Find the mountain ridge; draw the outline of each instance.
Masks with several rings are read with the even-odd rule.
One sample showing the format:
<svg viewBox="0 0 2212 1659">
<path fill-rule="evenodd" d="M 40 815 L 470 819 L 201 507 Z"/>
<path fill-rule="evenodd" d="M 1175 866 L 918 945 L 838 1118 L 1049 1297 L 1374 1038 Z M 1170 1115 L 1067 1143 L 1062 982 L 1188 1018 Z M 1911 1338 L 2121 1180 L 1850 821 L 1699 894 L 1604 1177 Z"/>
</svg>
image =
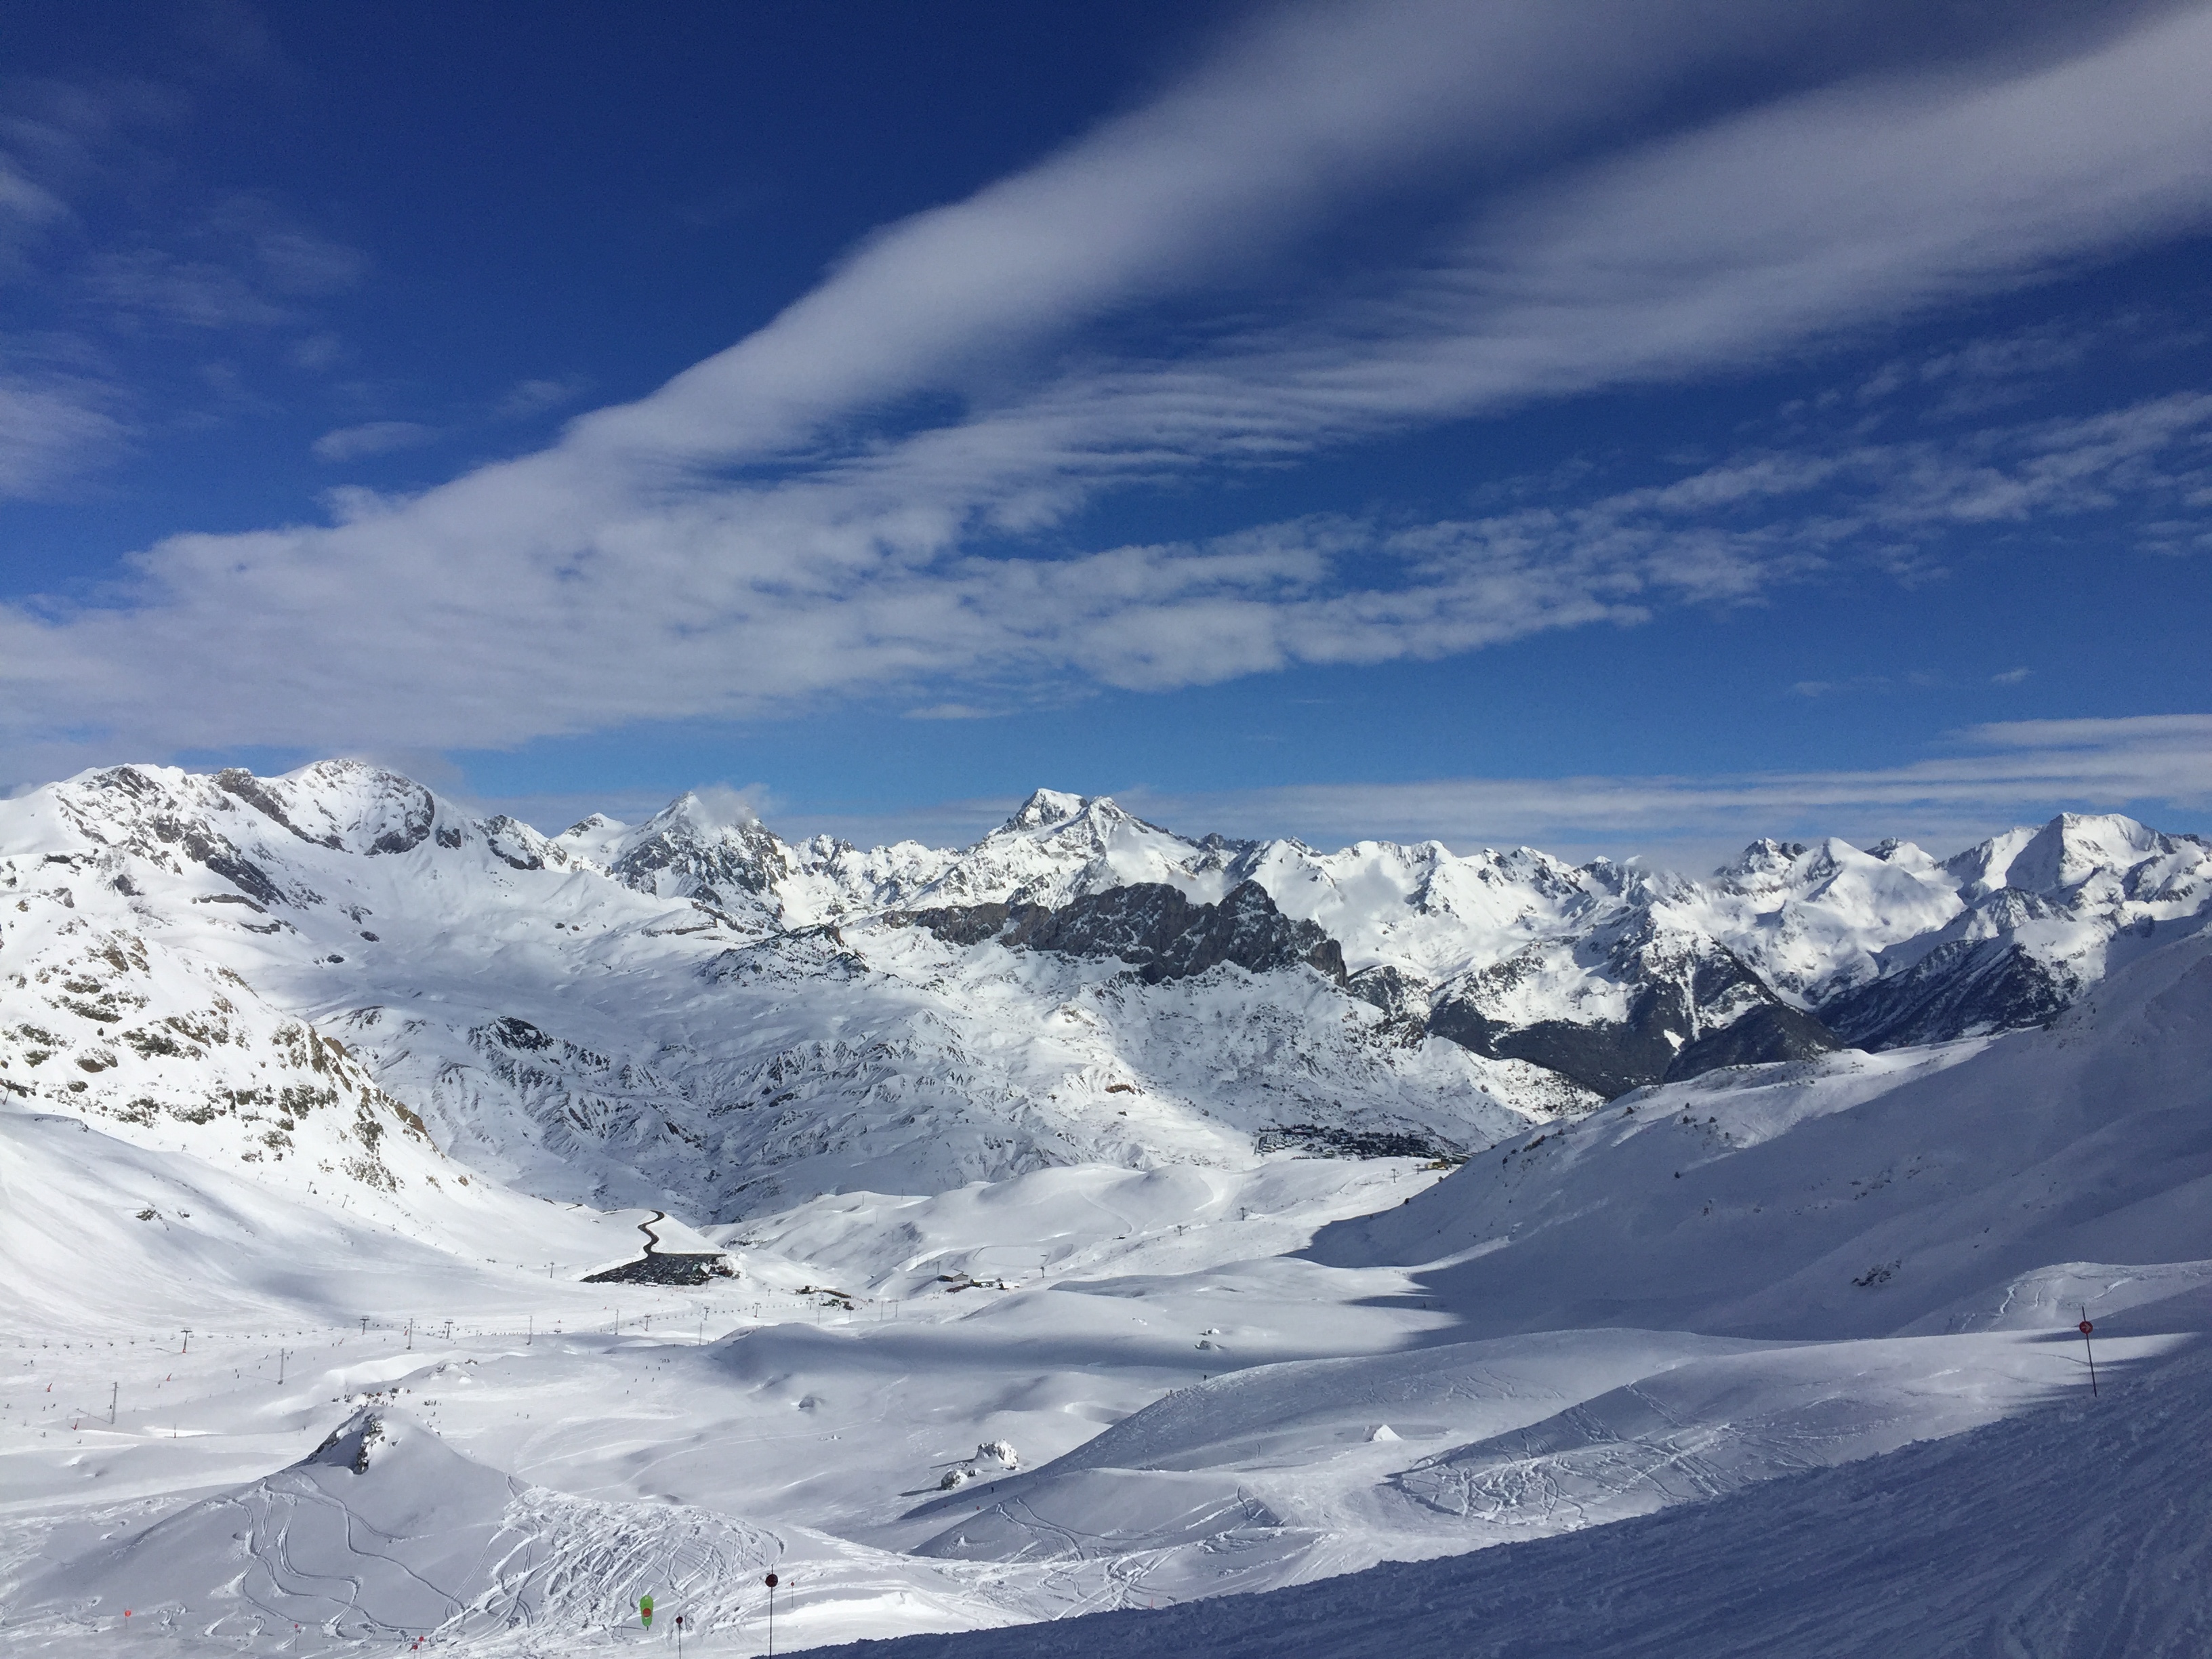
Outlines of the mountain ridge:
<svg viewBox="0 0 2212 1659">
<path fill-rule="evenodd" d="M 477 817 L 410 779 L 358 762 L 320 762 L 276 778 L 139 766 L 93 770 L 0 807 L 0 1082 L 15 1095 L 124 1124 L 150 1099 L 167 1133 L 216 1086 L 206 1057 L 161 1052 L 176 1022 L 204 1019 L 207 975 L 228 973 L 276 1024 L 293 1019 L 428 1125 L 438 1146 L 541 1196 L 653 1205 L 718 1219 L 852 1182 L 930 1191 L 1067 1161 L 1233 1163 L 1297 1127 L 1346 1144 L 1424 1145 L 1450 1157 L 1628 1090 L 1722 1066 L 1797 1060 L 1838 1048 L 1952 1041 L 2045 1022 L 2135 955 L 2203 925 L 2212 910 L 2212 846 L 2111 815 L 2063 815 L 1938 860 L 1907 844 L 1758 842 L 1708 879 L 1511 850 L 1364 842 L 1327 854 L 1297 842 L 1182 837 L 1099 797 L 1039 789 L 994 831 L 963 849 L 786 841 L 755 818 L 689 793 L 635 827 L 596 814 L 551 837 L 502 814 Z M 179 969 L 137 1024 L 63 986 L 114 984 L 97 954 L 127 936 Z"/>
</svg>

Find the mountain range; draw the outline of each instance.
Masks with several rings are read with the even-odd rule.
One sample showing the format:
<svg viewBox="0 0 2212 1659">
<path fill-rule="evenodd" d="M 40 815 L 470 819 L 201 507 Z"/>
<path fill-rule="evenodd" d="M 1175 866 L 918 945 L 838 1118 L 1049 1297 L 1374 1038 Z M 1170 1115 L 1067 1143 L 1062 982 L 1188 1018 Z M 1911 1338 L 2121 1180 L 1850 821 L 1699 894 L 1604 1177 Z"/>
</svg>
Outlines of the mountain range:
<svg viewBox="0 0 2212 1659">
<path fill-rule="evenodd" d="M 1640 1088 L 1736 1066 L 1947 1042 L 2048 1023 L 2115 969 L 2212 915 L 2212 844 L 2112 816 L 2063 815 L 1940 859 L 1907 843 L 1758 842 L 1708 878 L 1539 853 L 1363 842 L 1340 850 L 1172 833 L 1099 798 L 1039 789 L 1003 826 L 964 849 L 792 841 L 688 794 L 635 826 L 595 816 L 552 836 L 506 816 L 478 817 L 394 772 L 336 760 L 276 777 L 131 765 L 88 772 L 0 805 L 0 1089 L 147 1145 L 186 1148 L 281 1183 L 331 1184 L 371 1203 L 481 1175 L 541 1196 L 729 1221 L 837 1190 L 931 1193 L 1066 1164 L 1234 1165 L 1273 1147 L 1452 1158 Z"/>
</svg>

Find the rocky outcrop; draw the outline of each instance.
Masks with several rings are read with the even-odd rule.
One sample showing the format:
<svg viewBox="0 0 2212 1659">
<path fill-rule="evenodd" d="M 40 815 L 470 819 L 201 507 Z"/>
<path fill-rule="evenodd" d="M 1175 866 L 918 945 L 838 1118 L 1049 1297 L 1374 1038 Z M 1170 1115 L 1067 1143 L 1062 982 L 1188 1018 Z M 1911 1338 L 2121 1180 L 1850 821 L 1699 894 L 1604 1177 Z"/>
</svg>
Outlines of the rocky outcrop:
<svg viewBox="0 0 2212 1659">
<path fill-rule="evenodd" d="M 791 866 L 788 848 L 774 833 L 753 820 L 716 825 L 694 795 L 685 795 L 629 836 L 609 866 L 609 872 L 627 886 L 665 897 L 689 897 L 717 906 L 731 904 L 742 895 L 756 899 L 766 895 Z"/>
<path fill-rule="evenodd" d="M 1246 881 L 1215 903 L 1195 903 L 1177 888 L 1163 884 L 1136 884 L 1079 897 L 1059 907 L 994 902 L 895 914 L 885 920 L 921 927 L 949 943 L 969 946 L 993 940 L 1013 949 L 1119 958 L 1137 969 L 1147 984 L 1191 977 L 1225 963 L 1257 974 L 1304 963 L 1342 985 L 1347 978 L 1340 945 L 1316 924 L 1285 916 L 1259 884 Z"/>
<path fill-rule="evenodd" d="M 1788 1006 L 1735 954 L 1709 939 L 1665 933 L 1645 921 L 1618 936 L 1596 967 L 1625 993 L 1626 1015 L 1617 1018 L 1516 1019 L 1513 996 L 1528 972 L 1514 961 L 1471 975 L 1433 1004 L 1427 1030 L 1490 1058 L 1521 1060 L 1551 1069 L 1608 1098 L 1638 1087 L 1687 1078 L 1724 1066 L 1803 1059 L 1841 1046 L 1821 1020 Z"/>
<path fill-rule="evenodd" d="M 1910 967 L 1847 992 L 1823 1006 L 1822 1015 L 1833 1030 L 1856 1046 L 1875 1049 L 1950 1040 L 2043 1024 L 2070 1005 L 2082 988 L 2072 975 L 2033 956 L 2014 939 L 1999 939 L 1979 941 L 1959 940 L 1939 945 Z"/>
</svg>

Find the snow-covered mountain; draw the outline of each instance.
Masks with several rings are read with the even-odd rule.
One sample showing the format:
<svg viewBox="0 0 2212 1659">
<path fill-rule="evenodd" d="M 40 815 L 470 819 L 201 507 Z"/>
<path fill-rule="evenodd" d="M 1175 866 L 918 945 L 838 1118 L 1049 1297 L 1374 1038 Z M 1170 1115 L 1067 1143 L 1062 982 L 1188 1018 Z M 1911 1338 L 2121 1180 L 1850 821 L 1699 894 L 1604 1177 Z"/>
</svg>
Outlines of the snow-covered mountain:
<svg viewBox="0 0 2212 1659">
<path fill-rule="evenodd" d="M 1 1429 L 0 1642 L 10 1653 L 363 1654 L 420 1641 L 496 1656 L 599 1652 L 638 1639 L 645 1593 L 707 1650 L 765 1649 L 764 1568 L 779 1572 L 783 1649 L 919 1632 L 1040 1626 L 907 1650 L 951 1656 L 1054 1651 L 1561 1652 L 1604 1647 L 1631 1616 L 1638 1652 L 1859 1652 L 1871 1627 L 1892 1651 L 2072 1653 L 2090 1627 L 2135 1654 L 2196 1655 L 2207 1629 L 2203 1338 L 2212 1279 L 2212 933 L 2142 951 L 2042 1030 L 1698 1075 L 1528 1129 L 1460 1167 L 1277 1156 L 1240 1168 L 1055 1168 L 920 1198 L 850 1192 L 718 1231 L 744 1276 L 702 1286 L 598 1286 L 577 1272 L 617 1220 L 568 1206 L 481 1200 L 453 1180 L 402 1229 L 276 1179 L 295 1159 L 233 1174 L 57 1112 L 0 1108 L 0 1306 L 12 1334 Z M 1601 1580 L 1621 1593 L 1569 1620 L 1562 1599 Z M 2076 1320 L 2095 1323 L 2096 1393 Z"/>
<path fill-rule="evenodd" d="M 1759 847 L 1708 882 L 1510 854 L 1186 841 L 1098 802 L 1046 797 L 972 849 L 793 845 L 703 800 L 549 838 L 368 768 L 331 763 L 276 780 L 121 768 L 0 808 L 0 1312 L 14 1336 L 0 1425 L 0 1642 L 9 1651 L 361 1654 L 421 1639 L 513 1656 L 612 1648 L 649 1590 L 708 1648 L 763 1649 L 763 1570 L 781 1574 L 784 1646 L 1204 1602 L 1181 1631 L 1253 1630 L 1279 1649 L 1316 1608 L 1355 1652 L 1401 1635 L 1457 1652 L 1477 1626 L 1450 1597 L 1517 1595 L 1513 1651 L 1536 1639 L 1591 1559 L 1635 1575 L 1675 1540 L 1701 1565 L 1656 1593 L 1677 1652 L 1712 1646 L 1711 1620 L 1778 1638 L 1735 1605 L 1815 1557 L 1835 1615 L 1893 1602 L 1863 1517 L 1941 1553 L 1961 1492 L 1982 1542 L 1944 1557 L 1949 1624 L 1912 1651 L 1950 1652 L 2017 1616 L 2021 1572 L 2106 1573 L 2095 1605 L 2147 1653 L 2197 1651 L 2197 1468 L 2129 1448 L 2202 1418 L 2212 980 L 2200 844 L 2114 820 L 2066 819 L 1942 864 L 1904 848 Z M 1942 1030 L 2027 1018 L 2038 1028 L 1927 1046 L 1836 1049 L 1833 1011 L 1882 988 L 1953 985 Z M 1945 980 L 1945 951 L 2031 965 L 2065 1006 L 1972 1006 L 1989 969 Z M 698 1285 L 604 1282 L 645 1238 L 736 1269 Z M 2020 1486 L 2019 1458 L 2063 1455 L 2077 1475 L 2134 1456 L 2129 1490 Z M 1580 1069 L 1679 1073 L 1611 1099 L 1509 1049 L 1521 1044 Z M 1121 1626 L 1054 1625 L 980 1651 L 1085 1647 Z M 2104 1391 L 2053 1430 L 2045 1414 L 2087 1383 L 2081 1317 L 2094 1320 Z M 2158 1568 L 2120 1581 L 2102 1565 L 2118 1537 Z M 1411 1620 L 1375 1583 L 1447 1598 Z"/>
<path fill-rule="evenodd" d="M 825 1191 L 933 1192 L 1067 1163 L 1235 1164 L 1270 1146 L 1457 1155 L 1635 1087 L 1723 1067 L 1935 1041 L 2044 1022 L 2130 957 L 2203 924 L 2212 901 L 2212 846 L 2114 817 L 2063 817 L 1938 861 L 1909 846 L 1759 845 L 1709 880 L 1542 854 L 1363 842 L 1342 850 L 1176 836 L 1100 799 L 1040 790 L 1001 828 L 963 850 L 787 842 L 757 822 L 689 794 L 635 827 L 596 816 L 554 837 L 507 817 L 477 818 L 409 780 L 360 763 L 325 762 L 279 778 L 129 766 L 85 774 L 0 807 L 0 1088 L 149 1144 L 185 1146 L 282 1176 L 397 1194 L 479 1171 L 542 1196 L 667 1206 L 696 1220 L 730 1219 Z"/>
</svg>

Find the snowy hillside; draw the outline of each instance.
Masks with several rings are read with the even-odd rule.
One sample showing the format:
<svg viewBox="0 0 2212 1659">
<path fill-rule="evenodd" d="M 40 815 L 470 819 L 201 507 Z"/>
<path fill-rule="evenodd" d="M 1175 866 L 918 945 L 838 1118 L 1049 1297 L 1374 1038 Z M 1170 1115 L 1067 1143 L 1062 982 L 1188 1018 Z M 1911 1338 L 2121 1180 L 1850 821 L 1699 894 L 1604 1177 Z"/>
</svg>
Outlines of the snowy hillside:
<svg viewBox="0 0 2212 1659">
<path fill-rule="evenodd" d="M 1748 1337 L 1981 1330 L 2049 1317 L 2073 1292 L 2024 1290 L 2049 1264 L 2212 1258 L 2212 935 L 2198 933 L 2136 960 L 2050 1027 L 2004 1038 L 1712 1076 L 1634 1094 L 1585 1119 L 1494 1148 L 1408 1206 L 1322 1235 L 1318 1258 L 1344 1265 L 1415 1264 L 1438 1294 L 1480 1305 L 1499 1329 L 1614 1324 L 1626 1316 Z"/>
</svg>

